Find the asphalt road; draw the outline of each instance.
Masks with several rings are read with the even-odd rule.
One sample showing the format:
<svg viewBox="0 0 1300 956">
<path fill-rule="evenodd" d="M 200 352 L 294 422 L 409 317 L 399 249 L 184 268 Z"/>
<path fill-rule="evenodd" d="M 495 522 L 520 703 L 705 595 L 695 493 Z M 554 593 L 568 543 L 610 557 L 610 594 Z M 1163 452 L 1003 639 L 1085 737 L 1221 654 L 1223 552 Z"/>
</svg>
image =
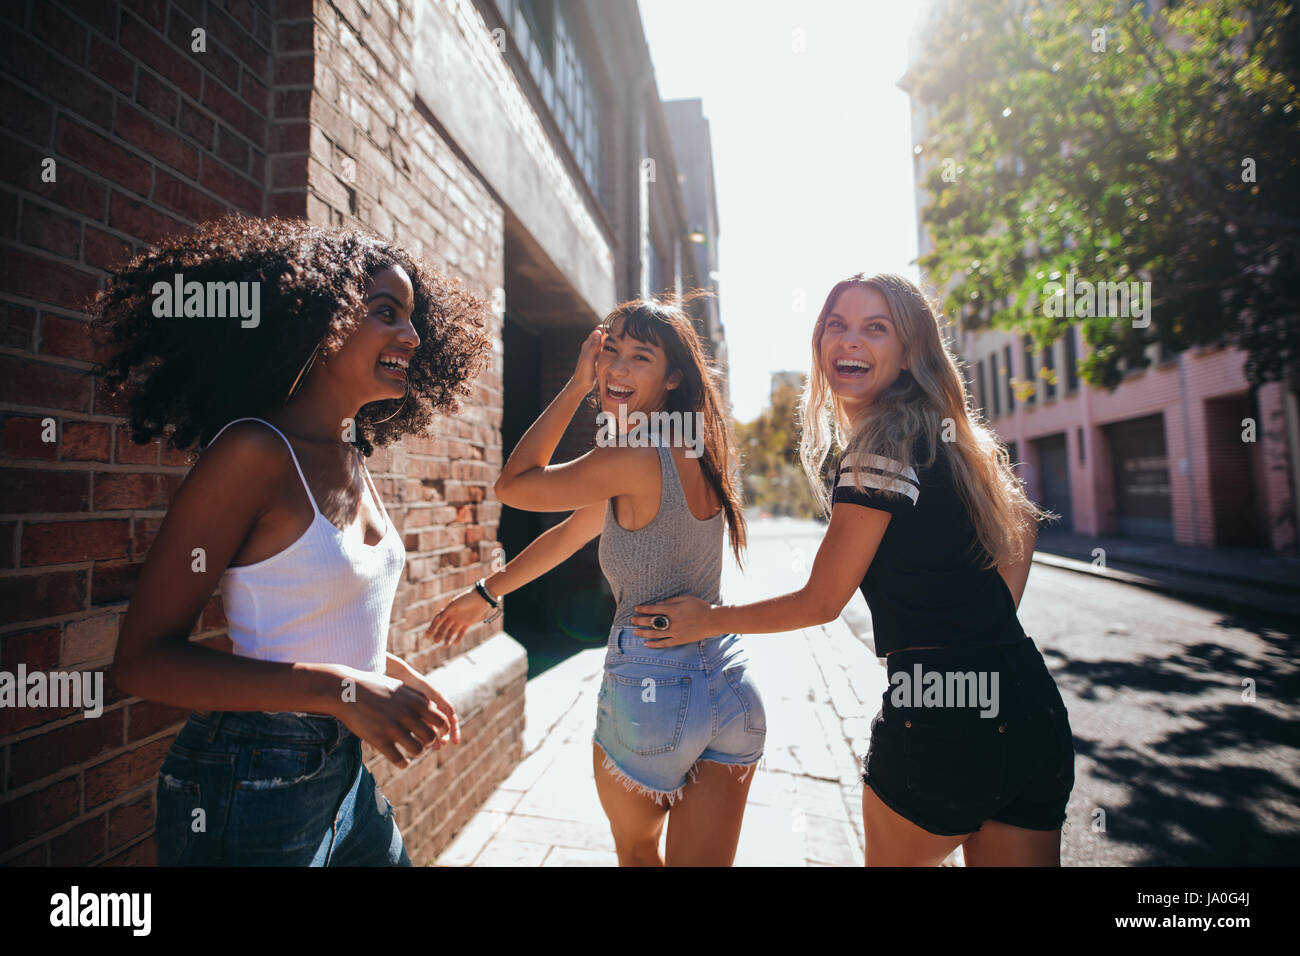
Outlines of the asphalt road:
<svg viewBox="0 0 1300 956">
<path fill-rule="evenodd" d="M 1300 646 L 1294 627 L 1263 615 L 1226 613 L 1125 584 L 1035 564 L 1020 608 L 1021 623 L 1037 643 L 1057 681 L 1070 715 L 1076 750 L 1076 779 L 1063 840 L 1064 865 L 1297 865 L 1300 861 Z M 798 588 L 806 579 L 825 525 L 771 518 L 751 521 L 745 590 L 770 595 Z M 858 594 L 844 615 L 856 632 L 869 634 L 870 615 Z M 753 596 L 724 594 L 724 601 Z"/>
</svg>

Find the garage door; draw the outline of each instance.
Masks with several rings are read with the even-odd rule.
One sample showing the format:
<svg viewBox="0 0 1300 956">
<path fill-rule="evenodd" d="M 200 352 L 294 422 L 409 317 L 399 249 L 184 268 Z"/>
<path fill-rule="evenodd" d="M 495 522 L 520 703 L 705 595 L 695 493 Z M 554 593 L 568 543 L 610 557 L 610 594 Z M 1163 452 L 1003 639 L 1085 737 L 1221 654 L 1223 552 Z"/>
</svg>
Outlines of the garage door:
<svg viewBox="0 0 1300 956">
<path fill-rule="evenodd" d="M 1108 425 L 1105 430 L 1110 445 L 1114 470 L 1114 485 L 1118 516 L 1119 533 L 1125 535 L 1173 540 L 1173 530 L 1169 463 L 1166 452 L 1163 415 L 1154 415 Z"/>
</svg>

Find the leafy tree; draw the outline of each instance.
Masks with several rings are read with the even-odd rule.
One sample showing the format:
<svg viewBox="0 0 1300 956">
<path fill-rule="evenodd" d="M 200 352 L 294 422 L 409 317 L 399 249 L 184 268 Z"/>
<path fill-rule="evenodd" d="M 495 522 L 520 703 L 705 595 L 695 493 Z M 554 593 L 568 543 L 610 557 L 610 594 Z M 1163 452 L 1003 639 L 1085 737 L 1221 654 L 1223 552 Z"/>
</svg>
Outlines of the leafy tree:
<svg viewBox="0 0 1300 956">
<path fill-rule="evenodd" d="M 735 423 L 736 442 L 742 462 L 746 503 L 773 514 L 804 518 L 815 516 L 819 511 L 799 461 L 798 405 L 801 392 L 790 384 L 780 384 L 773 391 L 769 404 L 755 420 L 749 423 Z"/>
<path fill-rule="evenodd" d="M 919 262 L 945 293 L 945 308 L 968 325 L 1025 329 L 1045 346 L 1078 322 L 1089 351 L 1079 371 L 1089 383 L 1114 388 L 1127 368 L 1146 366 L 1145 349 L 1155 341 L 1172 350 L 1227 340 L 1248 351 L 1247 376 L 1253 382 L 1300 379 L 1300 100 L 1300 21 L 1295 3 L 1272 0 L 1211 0 L 1177 3 L 1154 15 L 1112 0 L 938 0 L 922 53 L 904 81 L 911 93 L 934 110 L 923 154 L 932 162 L 925 184 L 933 199 L 922 215 L 935 249 Z M 1071 273 L 1084 281 L 1151 282 L 1149 325 L 1103 314 L 1072 319 L 1047 301 L 1053 281 L 1064 283 Z"/>
</svg>

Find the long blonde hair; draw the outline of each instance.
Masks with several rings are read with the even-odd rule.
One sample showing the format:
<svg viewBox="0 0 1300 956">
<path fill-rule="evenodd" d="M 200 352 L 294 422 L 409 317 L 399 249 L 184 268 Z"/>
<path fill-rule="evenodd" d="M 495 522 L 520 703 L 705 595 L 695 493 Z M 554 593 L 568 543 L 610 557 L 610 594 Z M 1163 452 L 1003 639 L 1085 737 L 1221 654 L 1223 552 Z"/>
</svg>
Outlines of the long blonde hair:
<svg viewBox="0 0 1300 956">
<path fill-rule="evenodd" d="M 984 567 L 1016 562 L 1023 557 L 1022 538 L 1026 525 L 1047 516 L 1026 495 L 1002 442 L 974 413 L 957 363 L 940 334 L 939 313 L 913 282 L 897 274 L 858 274 L 837 283 L 828 295 L 813 330 L 811 369 L 800 405 L 802 425 L 800 459 L 822 508 L 829 514 L 830 498 L 822 472 L 832 441 L 847 456 L 872 453 L 908 466 L 929 467 L 935 460 L 941 430 L 946 436 L 955 488 L 970 517 L 977 538 L 987 555 Z M 852 422 L 839 398 L 832 393 L 820 357 L 825 324 L 842 292 L 851 287 L 876 290 L 886 300 L 909 367 Z M 913 445 L 924 436 L 929 452 L 924 462 L 913 461 Z M 855 469 L 854 482 L 861 481 Z"/>
</svg>

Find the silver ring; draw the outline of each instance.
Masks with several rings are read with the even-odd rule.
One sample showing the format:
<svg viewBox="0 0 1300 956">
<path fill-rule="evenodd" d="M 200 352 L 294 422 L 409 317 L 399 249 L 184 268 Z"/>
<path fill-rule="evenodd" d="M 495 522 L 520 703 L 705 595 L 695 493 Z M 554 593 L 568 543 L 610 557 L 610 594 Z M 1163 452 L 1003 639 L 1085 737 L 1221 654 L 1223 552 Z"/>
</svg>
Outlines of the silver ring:
<svg viewBox="0 0 1300 956">
<path fill-rule="evenodd" d="M 651 625 L 655 630 L 666 631 L 669 627 L 671 622 L 668 616 L 660 614 L 652 617 Z"/>
</svg>

